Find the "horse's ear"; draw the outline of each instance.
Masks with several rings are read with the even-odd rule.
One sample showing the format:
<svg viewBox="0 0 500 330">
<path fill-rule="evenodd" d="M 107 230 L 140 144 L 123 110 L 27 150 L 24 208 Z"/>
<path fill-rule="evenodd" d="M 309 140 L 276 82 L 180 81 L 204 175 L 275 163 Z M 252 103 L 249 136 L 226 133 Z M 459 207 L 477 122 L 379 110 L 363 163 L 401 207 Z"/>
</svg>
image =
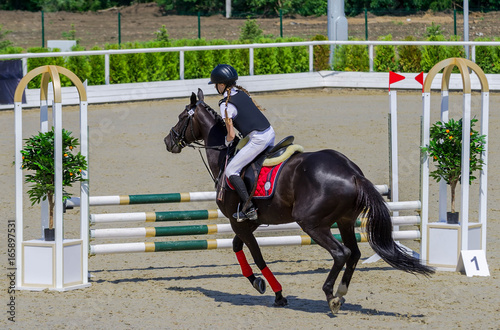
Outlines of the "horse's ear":
<svg viewBox="0 0 500 330">
<path fill-rule="evenodd" d="M 198 98 L 200 101 L 204 101 L 204 95 L 203 91 L 199 88 L 198 89 Z"/>
<path fill-rule="evenodd" d="M 196 95 L 193 91 L 192 94 L 190 98 L 191 105 L 194 106 L 195 106 L 197 102 Z"/>
</svg>

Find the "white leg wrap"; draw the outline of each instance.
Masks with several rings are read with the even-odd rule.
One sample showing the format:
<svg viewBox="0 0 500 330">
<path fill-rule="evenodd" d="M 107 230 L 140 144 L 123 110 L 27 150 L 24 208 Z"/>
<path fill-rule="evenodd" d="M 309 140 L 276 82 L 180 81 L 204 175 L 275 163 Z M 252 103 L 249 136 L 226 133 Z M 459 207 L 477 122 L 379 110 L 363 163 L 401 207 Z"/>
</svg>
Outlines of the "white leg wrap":
<svg viewBox="0 0 500 330">
<path fill-rule="evenodd" d="M 335 295 L 337 297 L 341 297 L 347 294 L 348 289 L 346 285 L 342 283 L 339 286 L 337 291 Z"/>
</svg>

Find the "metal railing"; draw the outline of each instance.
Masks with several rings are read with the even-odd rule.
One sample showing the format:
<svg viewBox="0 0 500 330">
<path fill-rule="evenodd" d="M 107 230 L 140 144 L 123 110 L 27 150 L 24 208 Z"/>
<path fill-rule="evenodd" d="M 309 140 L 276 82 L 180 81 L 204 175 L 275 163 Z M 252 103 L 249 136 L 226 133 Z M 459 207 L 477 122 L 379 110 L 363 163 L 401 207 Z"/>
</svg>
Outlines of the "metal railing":
<svg viewBox="0 0 500 330">
<path fill-rule="evenodd" d="M 422 46 L 453 46 L 470 47 L 470 59 L 475 63 L 476 51 L 476 47 L 481 46 L 500 46 L 500 42 L 454 41 L 347 41 L 308 41 L 306 42 L 262 43 L 248 44 L 226 45 L 196 46 L 174 47 L 133 49 L 84 51 L 66 52 L 34 53 L 10 54 L 0 55 L 0 60 L 9 59 L 22 59 L 23 65 L 23 75 L 27 74 L 27 58 L 57 57 L 78 56 L 105 55 L 105 84 L 110 84 L 110 55 L 146 53 L 179 52 L 179 74 L 180 80 L 184 79 L 185 66 L 184 59 L 185 52 L 194 51 L 206 51 L 240 49 L 249 49 L 249 75 L 254 75 L 254 50 L 261 48 L 286 47 L 295 47 L 308 46 L 309 72 L 313 72 L 313 62 L 314 56 L 313 47 L 319 45 L 333 46 L 338 45 L 354 45 L 367 46 L 369 55 L 369 71 L 373 73 L 374 61 L 374 46 L 403 46 L 407 45 Z"/>
</svg>

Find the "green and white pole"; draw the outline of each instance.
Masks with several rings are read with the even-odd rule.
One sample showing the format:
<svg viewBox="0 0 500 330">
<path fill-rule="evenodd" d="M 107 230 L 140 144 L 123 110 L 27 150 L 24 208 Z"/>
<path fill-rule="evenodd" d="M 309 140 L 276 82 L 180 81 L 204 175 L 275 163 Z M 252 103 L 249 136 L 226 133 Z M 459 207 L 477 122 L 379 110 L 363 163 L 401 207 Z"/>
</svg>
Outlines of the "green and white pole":
<svg viewBox="0 0 500 330">
<path fill-rule="evenodd" d="M 157 242 L 124 243 L 91 245 L 90 250 L 91 255 L 103 254 L 124 253 L 152 252 L 171 251 L 199 250 L 222 249 L 227 249 L 232 248 L 232 243 L 233 239 L 211 239 L 207 240 L 193 240 L 179 241 Z M 262 237 L 258 237 L 257 241 L 260 247 L 271 246 L 295 246 L 316 244 L 308 235 L 296 235 L 294 236 Z M 393 238 L 396 240 L 411 239 L 420 239 L 420 232 L 416 230 L 414 231 L 393 232 Z M 368 242 L 366 233 L 355 233 L 357 242 Z M 340 234 L 334 234 L 334 237 L 342 243 Z"/>
<path fill-rule="evenodd" d="M 202 220 L 224 218 L 224 214 L 218 209 L 214 209 L 210 210 L 199 210 L 177 211 L 149 212 L 114 213 L 96 214 L 90 214 L 90 224 L 120 222 L 158 222 L 175 221 Z M 396 216 L 391 217 L 395 226 L 400 224 L 404 225 L 417 219 L 420 220 L 419 216 Z M 397 210 L 418 210 L 418 204 L 409 204 L 397 205 Z M 389 209 L 394 211 L 394 207 Z"/>
<path fill-rule="evenodd" d="M 92 229 L 89 236 L 94 239 L 111 238 L 135 238 L 156 237 L 198 235 L 207 235 L 223 233 L 234 233 L 230 224 L 210 224 L 206 225 L 173 226 L 155 227 L 121 228 Z M 258 232 L 281 231 L 298 230 L 302 228 L 296 223 L 278 225 L 262 225 L 255 231 Z M 392 219 L 394 225 L 415 225 L 419 224 L 420 220 L 419 216 L 400 216 Z M 355 227 L 365 227 L 366 219 L 357 219 Z M 337 224 L 333 224 L 331 228 L 338 228 Z"/>
<path fill-rule="evenodd" d="M 202 201 L 216 201 L 216 191 L 210 191 L 208 192 L 199 192 L 177 193 L 153 194 L 131 195 L 94 196 L 91 196 L 89 202 L 91 206 L 124 205 L 141 204 L 172 203 Z M 80 202 L 79 198 L 71 198 L 67 200 L 67 207 L 80 207 Z"/>
<path fill-rule="evenodd" d="M 127 195 L 95 196 L 91 196 L 89 200 L 90 206 L 128 205 L 137 204 L 149 204 L 168 203 L 189 202 L 216 201 L 216 191 L 207 191 L 205 192 L 170 193 L 158 194 L 149 194 Z M 80 199 L 77 197 L 73 197 L 66 200 L 66 207 L 80 207 Z M 377 191 L 383 195 L 387 195 L 389 193 L 389 189 L 388 185 L 375 185 Z"/>
<path fill-rule="evenodd" d="M 211 239 L 207 240 L 193 240 L 179 241 L 157 242 L 126 243 L 110 244 L 91 245 L 90 250 L 91 255 L 103 254 L 122 253 L 152 252 L 169 251 L 199 250 L 222 249 L 232 248 L 232 243 L 233 239 Z M 259 246 L 275 246 L 298 245 L 308 245 L 315 244 L 313 240 L 307 235 L 296 235 L 294 236 L 266 237 L 258 237 L 257 239 Z M 359 236 L 359 240 L 361 240 L 361 234 L 355 234 Z"/>
<path fill-rule="evenodd" d="M 90 220 L 91 224 L 101 223 L 122 222 L 153 222 L 176 221 L 198 220 L 215 219 L 224 217 L 223 213 L 217 209 L 211 210 L 201 210 L 179 211 L 151 212 L 114 213 L 98 214 L 90 214 Z"/>
</svg>

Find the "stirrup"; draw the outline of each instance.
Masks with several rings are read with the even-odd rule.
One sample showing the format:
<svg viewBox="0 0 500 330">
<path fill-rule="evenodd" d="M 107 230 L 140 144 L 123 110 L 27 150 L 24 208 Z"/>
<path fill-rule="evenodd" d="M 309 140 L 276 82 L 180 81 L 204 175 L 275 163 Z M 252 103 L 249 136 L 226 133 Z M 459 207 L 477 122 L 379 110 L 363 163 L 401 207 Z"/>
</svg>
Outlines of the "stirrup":
<svg viewBox="0 0 500 330">
<path fill-rule="evenodd" d="M 255 221 L 258 219 L 257 210 L 256 208 L 252 207 L 246 212 L 240 211 L 233 214 L 233 219 L 234 217 L 237 221 L 238 222 L 242 222 L 246 220 Z"/>
</svg>

